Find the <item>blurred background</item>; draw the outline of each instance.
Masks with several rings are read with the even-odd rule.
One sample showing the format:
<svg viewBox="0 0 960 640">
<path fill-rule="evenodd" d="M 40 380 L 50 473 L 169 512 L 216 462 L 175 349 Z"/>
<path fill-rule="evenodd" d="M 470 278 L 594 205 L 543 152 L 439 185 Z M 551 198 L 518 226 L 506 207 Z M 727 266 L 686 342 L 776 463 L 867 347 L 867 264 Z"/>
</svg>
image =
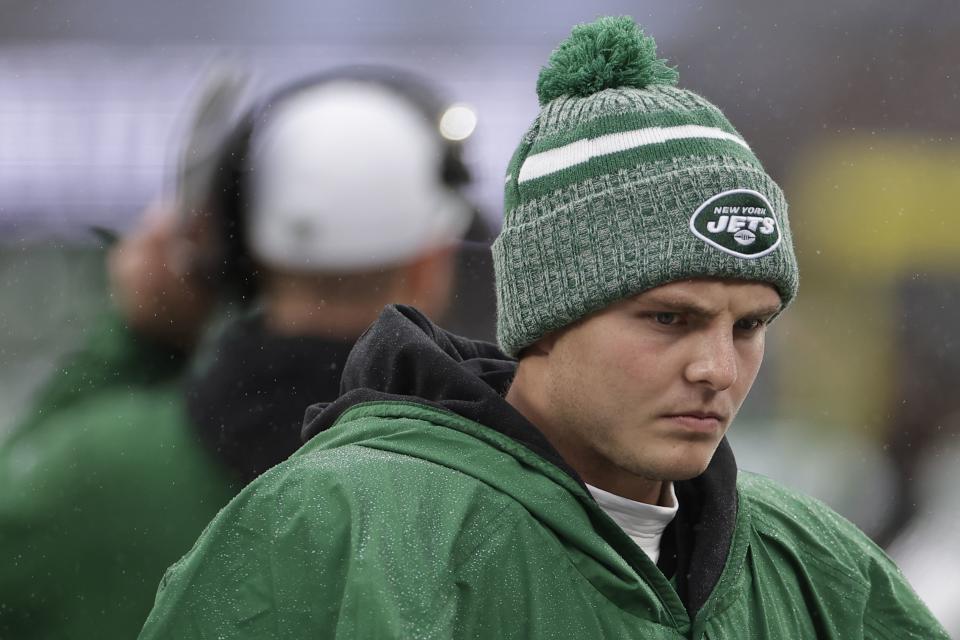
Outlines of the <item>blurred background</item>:
<svg viewBox="0 0 960 640">
<path fill-rule="evenodd" d="M 722 108 L 788 194 L 802 276 L 801 293 L 793 309 L 774 325 L 762 375 L 731 435 L 740 464 L 822 498 L 856 523 L 893 554 L 921 594 L 954 634 L 959 634 L 960 502 L 955 493 L 960 484 L 960 211 L 960 8 L 951 1 L 771 3 L 753 0 L 724 2 L 442 2 L 438 0 L 334 2 L 215 0 L 152 3 L 111 0 L 0 0 L 0 366 L 0 436 L 62 354 L 78 344 L 93 317 L 108 303 L 102 266 L 103 235 L 131 228 L 147 203 L 172 189 L 180 147 L 202 79 L 212 66 L 226 64 L 250 73 L 250 98 L 302 75 L 349 63 L 389 63 L 423 72 L 477 116 L 466 154 L 475 178 L 472 195 L 492 228 L 499 225 L 503 174 L 511 153 L 537 111 L 535 82 L 538 70 L 573 25 L 606 14 L 632 14 L 657 39 L 660 53 L 679 68 L 681 86 L 698 91 Z"/>
</svg>

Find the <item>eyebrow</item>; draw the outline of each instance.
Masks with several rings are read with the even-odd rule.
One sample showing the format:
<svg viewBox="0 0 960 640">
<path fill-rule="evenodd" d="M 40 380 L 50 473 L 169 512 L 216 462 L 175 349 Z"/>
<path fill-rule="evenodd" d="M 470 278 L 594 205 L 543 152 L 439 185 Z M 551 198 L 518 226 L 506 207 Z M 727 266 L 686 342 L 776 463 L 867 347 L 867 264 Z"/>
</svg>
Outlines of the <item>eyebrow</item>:
<svg viewBox="0 0 960 640">
<path fill-rule="evenodd" d="M 655 295 L 641 297 L 634 297 L 633 302 L 647 306 L 660 307 L 672 312 L 676 312 L 705 317 L 714 317 L 719 313 L 696 302 L 677 298 L 663 297 Z M 772 306 L 768 305 L 753 309 L 741 315 L 745 317 L 755 317 L 760 318 L 774 315 L 780 311 L 782 304 Z"/>
</svg>

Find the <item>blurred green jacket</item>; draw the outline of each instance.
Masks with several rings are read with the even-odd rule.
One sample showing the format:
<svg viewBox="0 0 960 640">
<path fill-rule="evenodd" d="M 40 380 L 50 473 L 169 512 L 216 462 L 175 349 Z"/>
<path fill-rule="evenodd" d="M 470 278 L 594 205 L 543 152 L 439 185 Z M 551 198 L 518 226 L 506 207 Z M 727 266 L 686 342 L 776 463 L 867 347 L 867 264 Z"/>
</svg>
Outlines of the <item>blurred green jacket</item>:
<svg viewBox="0 0 960 640">
<path fill-rule="evenodd" d="M 317 433 L 298 453 L 251 483 L 210 524 L 190 553 L 168 570 L 140 639 L 243 638 L 612 638 L 925 639 L 947 637 L 886 556 L 856 528 L 822 504 L 753 474 L 725 475 L 735 500 L 725 519 L 684 524 L 697 538 L 692 563 L 669 579 L 600 508 L 582 484 L 505 403 L 500 394 L 509 380 L 511 362 L 497 362 L 494 348 L 444 333 L 411 308 L 390 308 L 356 345 L 343 376 L 344 394 L 334 404 L 311 411 Z M 718 571 L 699 603 L 693 595 L 702 584 L 678 588 L 679 576 L 698 576 L 718 548 Z M 677 484 L 681 512 L 696 500 L 687 481 Z M 710 466 L 733 464 L 730 448 L 723 443 Z M 729 527 L 729 545 L 720 542 Z"/>
<path fill-rule="evenodd" d="M 224 468 L 200 446 L 186 421 L 178 381 L 185 364 L 182 356 L 130 334 L 117 317 L 107 316 L 84 349 L 67 359 L 54 377 L 41 389 L 24 418 L 0 445 L 0 638 L 89 639 L 128 639 L 136 636 L 153 603 L 156 586 L 165 568 L 186 552 L 206 524 L 237 490 Z"/>
</svg>

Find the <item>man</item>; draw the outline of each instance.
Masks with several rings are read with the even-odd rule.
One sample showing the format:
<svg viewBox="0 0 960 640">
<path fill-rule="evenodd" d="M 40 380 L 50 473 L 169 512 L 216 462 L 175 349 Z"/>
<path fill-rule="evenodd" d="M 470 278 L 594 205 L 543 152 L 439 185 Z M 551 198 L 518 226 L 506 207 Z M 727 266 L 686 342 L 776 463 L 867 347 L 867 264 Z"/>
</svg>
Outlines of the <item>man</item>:
<svg viewBox="0 0 960 640">
<path fill-rule="evenodd" d="M 783 195 L 716 107 L 673 84 L 676 73 L 655 57 L 653 42 L 623 17 L 577 27 L 539 76 L 540 115 L 522 140 L 507 172 L 505 225 L 494 247 L 498 297 L 498 340 L 503 351 L 446 333 L 409 307 L 389 307 L 355 347 L 344 370 L 341 398 L 308 414 L 310 440 L 297 454 L 253 483 L 220 513 L 186 557 L 168 571 L 141 638 L 259 637 L 684 638 L 929 638 L 945 636 L 888 559 L 857 530 L 823 505 L 754 475 L 739 473 L 724 436 L 760 367 L 767 324 L 795 297 L 798 279 Z"/>
<path fill-rule="evenodd" d="M 246 482 L 299 449 L 304 408 L 319 400 L 330 401 L 338 395 L 341 370 L 354 343 L 387 303 L 400 302 L 417 305 L 438 316 L 446 311 L 454 289 L 456 248 L 474 213 L 460 190 L 469 178 L 459 144 L 443 139 L 437 126 L 445 106 L 435 91 L 416 76 L 380 67 L 350 67 L 304 79 L 266 96 L 238 125 L 223 151 L 210 198 L 211 220 L 220 231 L 226 260 L 212 260 L 226 285 L 232 285 L 248 303 L 201 352 L 200 365 L 188 381 L 188 412 L 205 443 Z"/>
<path fill-rule="evenodd" d="M 209 520 L 240 489 L 231 474 L 202 447 L 184 414 L 180 383 L 191 349 L 212 304 L 213 296 L 201 282 L 181 275 L 174 267 L 180 235 L 177 211 L 159 206 L 152 208 L 137 227 L 110 250 L 107 265 L 114 307 L 105 311 L 83 348 L 65 359 L 0 446 L 0 584 L 0 638 L 128 638 L 137 632 L 153 601 L 154 584 L 165 567 L 185 552 Z"/>
</svg>

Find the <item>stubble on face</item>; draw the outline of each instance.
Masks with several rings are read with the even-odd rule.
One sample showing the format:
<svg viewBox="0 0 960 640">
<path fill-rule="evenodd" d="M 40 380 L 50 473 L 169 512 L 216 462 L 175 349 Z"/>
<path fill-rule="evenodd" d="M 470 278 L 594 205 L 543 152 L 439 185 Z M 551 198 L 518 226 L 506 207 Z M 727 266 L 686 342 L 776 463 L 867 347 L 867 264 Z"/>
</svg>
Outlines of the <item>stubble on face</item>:
<svg viewBox="0 0 960 640">
<path fill-rule="evenodd" d="M 676 433 L 660 423 L 660 417 L 669 407 L 690 406 L 717 406 L 719 402 L 715 393 L 681 393 L 664 380 L 666 372 L 655 364 L 643 366 L 644 359 L 632 349 L 596 348 L 598 342 L 592 336 L 569 342 L 556 352 L 547 391 L 552 410 L 548 436 L 587 483 L 621 495 L 631 490 L 627 487 L 648 486 L 648 493 L 659 494 L 659 482 L 687 480 L 704 472 L 729 425 L 729 420 L 713 433 Z"/>
<path fill-rule="evenodd" d="M 779 295 L 767 284 L 710 280 L 694 280 L 669 284 L 617 303 L 570 326 L 546 340 L 534 366 L 536 417 L 532 418 L 568 463 L 590 484 L 627 497 L 658 495 L 661 482 L 689 479 L 703 472 L 755 379 L 763 355 L 763 325 L 779 308 Z M 759 318 L 760 326 L 749 331 L 742 328 Z"/>
</svg>

